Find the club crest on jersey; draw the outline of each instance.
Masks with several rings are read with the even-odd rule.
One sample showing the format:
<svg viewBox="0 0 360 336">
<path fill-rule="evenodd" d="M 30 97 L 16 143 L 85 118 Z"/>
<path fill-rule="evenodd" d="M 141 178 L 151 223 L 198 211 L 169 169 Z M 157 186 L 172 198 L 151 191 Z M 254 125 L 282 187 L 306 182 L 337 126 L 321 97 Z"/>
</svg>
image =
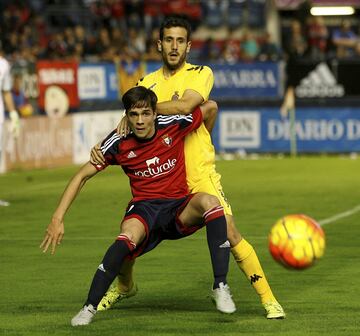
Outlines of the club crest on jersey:
<svg viewBox="0 0 360 336">
<path fill-rule="evenodd" d="M 167 146 L 170 147 L 172 143 L 172 138 L 166 134 L 162 136 L 162 143 Z"/>
</svg>

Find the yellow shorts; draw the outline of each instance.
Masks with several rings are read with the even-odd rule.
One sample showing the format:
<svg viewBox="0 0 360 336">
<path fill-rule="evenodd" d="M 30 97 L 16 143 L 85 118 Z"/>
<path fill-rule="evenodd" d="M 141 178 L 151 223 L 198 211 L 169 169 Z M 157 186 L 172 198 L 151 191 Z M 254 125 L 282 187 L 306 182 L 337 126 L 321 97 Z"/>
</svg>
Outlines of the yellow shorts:
<svg viewBox="0 0 360 336">
<path fill-rule="evenodd" d="M 202 192 L 210 194 L 216 196 L 219 200 L 224 209 L 224 213 L 227 215 L 232 215 L 232 211 L 231 206 L 226 198 L 221 185 L 221 175 L 216 172 L 213 172 L 208 175 L 208 178 L 204 178 L 200 181 L 196 183 L 189 186 L 191 193 Z"/>
</svg>

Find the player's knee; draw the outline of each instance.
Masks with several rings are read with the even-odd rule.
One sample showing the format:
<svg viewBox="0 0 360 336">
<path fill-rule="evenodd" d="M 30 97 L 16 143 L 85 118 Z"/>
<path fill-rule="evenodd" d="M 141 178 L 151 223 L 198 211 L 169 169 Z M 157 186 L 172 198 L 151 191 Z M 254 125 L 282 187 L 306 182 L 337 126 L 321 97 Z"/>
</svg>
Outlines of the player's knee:
<svg viewBox="0 0 360 336">
<path fill-rule="evenodd" d="M 124 221 L 122 224 L 121 234 L 119 235 L 126 237 L 132 242 L 138 245 L 143 241 L 146 235 L 145 229 L 142 223 L 136 219 L 129 219 L 131 220 Z"/>
<path fill-rule="evenodd" d="M 203 194 L 201 200 L 201 204 L 203 208 L 204 211 L 206 211 L 210 209 L 220 205 L 220 202 L 217 197 L 209 194 Z"/>
</svg>

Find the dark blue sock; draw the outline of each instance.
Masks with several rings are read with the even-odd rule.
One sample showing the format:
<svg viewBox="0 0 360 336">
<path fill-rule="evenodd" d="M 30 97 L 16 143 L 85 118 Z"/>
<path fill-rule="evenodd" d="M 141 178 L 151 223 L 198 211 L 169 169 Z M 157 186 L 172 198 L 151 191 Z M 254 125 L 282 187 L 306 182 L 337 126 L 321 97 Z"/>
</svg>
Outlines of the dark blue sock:
<svg viewBox="0 0 360 336">
<path fill-rule="evenodd" d="M 207 240 L 211 258 L 214 276 L 214 282 L 213 289 L 218 288 L 220 283 L 223 282 L 225 285 L 229 266 L 230 244 L 227 238 L 227 228 L 226 221 L 223 210 L 222 206 L 217 206 L 207 211 L 203 216 L 206 224 L 207 236 Z"/>
<path fill-rule="evenodd" d="M 96 308 L 104 295 L 117 275 L 120 271 L 122 263 L 124 259 L 134 248 L 132 244 L 125 240 L 116 240 L 109 248 L 106 253 L 93 278 L 86 303 L 86 305 L 91 304 Z"/>
</svg>

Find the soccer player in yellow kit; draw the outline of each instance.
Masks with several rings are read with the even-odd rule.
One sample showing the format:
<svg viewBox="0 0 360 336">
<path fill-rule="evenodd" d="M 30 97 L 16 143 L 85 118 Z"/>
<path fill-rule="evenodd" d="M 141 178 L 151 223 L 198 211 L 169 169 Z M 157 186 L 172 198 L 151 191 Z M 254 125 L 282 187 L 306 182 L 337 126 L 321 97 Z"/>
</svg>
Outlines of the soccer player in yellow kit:
<svg viewBox="0 0 360 336">
<path fill-rule="evenodd" d="M 209 67 L 192 65 L 186 62 L 186 57 L 190 50 L 191 44 L 190 38 L 191 28 L 187 20 L 180 16 L 175 16 L 166 17 L 160 28 L 160 39 L 158 43 L 158 50 L 162 53 L 163 66 L 158 70 L 149 74 L 140 80 L 138 84 L 153 90 L 158 97 L 157 114 L 187 114 L 192 112 L 194 108 L 208 99 L 214 82 L 213 73 Z M 268 283 L 257 256 L 253 248 L 241 235 L 235 225 L 230 204 L 226 200 L 220 181 L 220 176 L 215 169 L 215 151 L 211 141 L 210 134 L 215 122 L 216 116 L 216 110 L 213 116 L 204 121 L 202 125 L 187 136 L 185 142 L 185 155 L 187 182 L 191 193 L 204 192 L 217 196 L 220 201 L 226 215 L 228 236 L 231 246 L 231 251 L 236 262 L 258 294 L 266 312 L 266 318 L 271 319 L 285 318 L 285 312 L 274 296 Z M 122 270 L 118 278 L 119 283 L 111 288 L 98 306 L 98 310 L 105 310 L 121 299 L 130 297 L 136 294 L 137 288 L 133 281 L 132 274 L 133 264 L 129 262 Z M 92 152 L 92 160 L 101 163 L 95 147 Z M 218 302 L 221 298 L 213 297 L 218 309 Z"/>
</svg>

